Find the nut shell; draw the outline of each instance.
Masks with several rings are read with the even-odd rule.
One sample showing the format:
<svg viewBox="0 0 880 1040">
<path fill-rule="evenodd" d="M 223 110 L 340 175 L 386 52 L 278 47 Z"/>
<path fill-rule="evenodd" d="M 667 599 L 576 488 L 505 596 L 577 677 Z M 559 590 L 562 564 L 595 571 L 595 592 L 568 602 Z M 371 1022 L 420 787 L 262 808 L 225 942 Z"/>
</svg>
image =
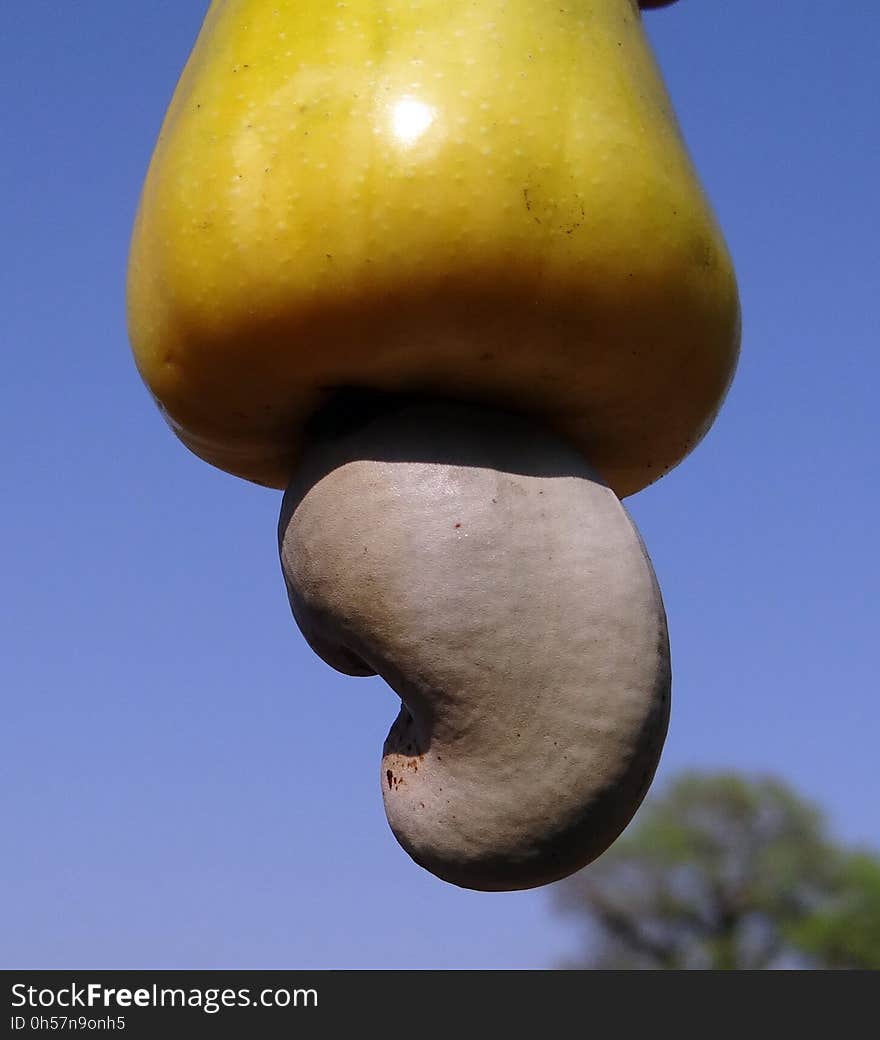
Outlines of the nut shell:
<svg viewBox="0 0 880 1040">
<path fill-rule="evenodd" d="M 568 445 L 521 419 L 464 408 L 422 406 L 405 409 L 308 452 L 285 500 L 280 527 L 282 563 L 294 615 L 311 646 L 333 666 L 351 674 L 380 673 L 400 695 L 403 707 L 386 740 L 380 777 L 388 821 L 399 842 L 420 865 L 453 884 L 483 890 L 528 888 L 554 881 L 580 868 L 607 848 L 634 814 L 653 777 L 666 732 L 670 697 L 669 653 L 664 609 L 652 568 L 637 531 L 617 498 Z"/>
</svg>

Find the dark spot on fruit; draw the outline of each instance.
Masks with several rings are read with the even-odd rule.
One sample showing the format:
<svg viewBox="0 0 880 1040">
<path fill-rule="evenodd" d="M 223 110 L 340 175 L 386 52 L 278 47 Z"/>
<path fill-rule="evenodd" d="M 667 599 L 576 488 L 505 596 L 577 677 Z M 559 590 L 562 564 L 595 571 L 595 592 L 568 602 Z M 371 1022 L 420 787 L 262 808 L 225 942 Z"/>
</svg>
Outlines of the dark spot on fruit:
<svg viewBox="0 0 880 1040">
<path fill-rule="evenodd" d="M 393 789 L 393 781 L 394 779 L 392 771 L 390 769 L 386 771 L 386 776 L 389 789 Z"/>
</svg>

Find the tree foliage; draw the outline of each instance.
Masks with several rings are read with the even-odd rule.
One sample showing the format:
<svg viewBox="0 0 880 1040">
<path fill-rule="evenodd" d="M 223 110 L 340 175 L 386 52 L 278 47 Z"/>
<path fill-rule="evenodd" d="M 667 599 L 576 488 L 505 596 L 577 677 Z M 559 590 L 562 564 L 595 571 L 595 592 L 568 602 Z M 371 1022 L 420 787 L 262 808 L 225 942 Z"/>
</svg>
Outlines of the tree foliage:
<svg viewBox="0 0 880 1040">
<path fill-rule="evenodd" d="M 651 969 L 763 969 L 777 967 L 880 968 L 880 859 L 870 854 L 843 850 L 830 839 L 822 815 L 776 779 L 749 779 L 733 774 L 684 774 L 661 795 L 645 804 L 635 823 L 603 857 L 559 885 L 554 890 L 558 910 L 577 917 L 585 925 L 583 959 L 568 967 Z"/>
</svg>

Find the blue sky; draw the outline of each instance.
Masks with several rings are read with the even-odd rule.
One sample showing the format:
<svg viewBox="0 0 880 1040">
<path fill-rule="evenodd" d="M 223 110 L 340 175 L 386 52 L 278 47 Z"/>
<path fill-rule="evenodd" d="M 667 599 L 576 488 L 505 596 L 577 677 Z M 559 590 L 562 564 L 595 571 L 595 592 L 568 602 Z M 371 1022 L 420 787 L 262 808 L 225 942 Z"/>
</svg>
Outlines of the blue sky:
<svg viewBox="0 0 880 1040">
<path fill-rule="evenodd" d="M 29 0 L 6 11 L 1 71 L 5 129 L 0 181 L 4 384 L 0 631 L 0 695 L 2 702 L 0 909 L 0 966 L 7 968 L 502 968 L 550 966 L 572 948 L 573 935 L 553 913 L 549 891 L 485 895 L 446 886 L 418 868 L 400 851 L 384 821 L 377 760 L 396 700 L 381 681 L 343 678 L 310 654 L 290 617 L 274 547 L 279 494 L 238 481 L 198 461 L 169 434 L 135 373 L 127 345 L 123 296 L 128 238 L 139 189 L 164 109 L 207 6 L 204 0 Z M 824 809 L 840 839 L 880 847 L 878 800 L 878 419 L 878 46 L 880 15 L 874 0 L 740 0 L 735 4 L 683 0 L 645 17 L 694 157 L 726 233 L 738 269 L 744 313 L 743 353 L 736 381 L 716 426 L 696 452 L 664 480 L 626 502 L 651 551 L 669 614 L 674 670 L 673 717 L 658 782 L 686 767 L 731 768 L 779 775 Z"/>
</svg>

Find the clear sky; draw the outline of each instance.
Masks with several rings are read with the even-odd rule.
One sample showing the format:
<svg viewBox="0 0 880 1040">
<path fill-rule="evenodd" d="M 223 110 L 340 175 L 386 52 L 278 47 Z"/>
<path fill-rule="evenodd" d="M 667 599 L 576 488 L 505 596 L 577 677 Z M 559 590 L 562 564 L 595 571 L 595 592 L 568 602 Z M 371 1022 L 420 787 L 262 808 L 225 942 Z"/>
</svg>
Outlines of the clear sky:
<svg viewBox="0 0 880 1040">
<path fill-rule="evenodd" d="M 138 379 L 127 346 L 124 310 L 126 254 L 134 207 L 163 112 L 207 6 L 205 0 L 27 0 L 5 10 L 1 73 L 4 120 L 0 189 L 2 352 L 4 368 L 0 644 L 2 854 L 0 858 L 0 966 L 8 968 L 501 968 L 550 966 L 571 948 L 572 935 L 552 911 L 549 891 L 485 895 L 448 887 L 412 864 L 387 830 L 378 782 L 378 758 L 397 700 L 379 679 L 346 679 L 311 655 L 290 617 L 274 547 L 279 494 L 233 479 L 194 458 L 170 435 Z M 688 766 L 776 773 L 825 809 L 839 838 L 880 847 L 878 651 L 878 254 L 878 62 L 880 16 L 875 0 L 683 0 L 645 17 L 694 157 L 726 233 L 738 269 L 744 313 L 743 354 L 734 387 L 710 436 L 674 473 L 627 502 L 650 549 L 667 604 L 674 663 L 673 716 L 658 781 Z"/>
</svg>

